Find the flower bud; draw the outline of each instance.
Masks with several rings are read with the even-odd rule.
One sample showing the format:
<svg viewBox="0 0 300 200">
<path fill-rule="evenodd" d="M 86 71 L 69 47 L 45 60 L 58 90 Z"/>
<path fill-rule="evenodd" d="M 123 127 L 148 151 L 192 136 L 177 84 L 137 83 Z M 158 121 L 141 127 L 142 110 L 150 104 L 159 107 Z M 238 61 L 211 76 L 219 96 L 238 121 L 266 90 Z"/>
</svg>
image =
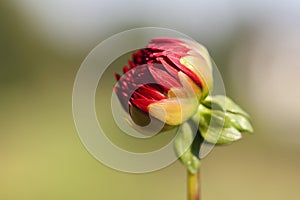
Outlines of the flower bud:
<svg viewBox="0 0 300 200">
<path fill-rule="evenodd" d="M 129 110 L 131 116 L 138 125 L 145 125 L 145 119 L 139 122 L 138 118 L 144 117 L 134 117 L 134 113 L 143 113 L 147 116 L 152 116 L 167 125 L 175 126 L 180 124 L 192 117 L 197 110 L 199 104 L 209 93 L 209 91 L 212 87 L 212 69 L 210 57 L 205 47 L 195 42 L 170 38 L 155 38 L 150 41 L 144 49 L 141 49 L 132 54 L 132 60 L 128 61 L 129 66 L 123 67 L 124 75 L 120 76 L 119 73 L 115 75 L 119 85 L 114 88 L 122 105 L 125 110 Z M 136 109 L 142 112 L 131 112 Z"/>
</svg>

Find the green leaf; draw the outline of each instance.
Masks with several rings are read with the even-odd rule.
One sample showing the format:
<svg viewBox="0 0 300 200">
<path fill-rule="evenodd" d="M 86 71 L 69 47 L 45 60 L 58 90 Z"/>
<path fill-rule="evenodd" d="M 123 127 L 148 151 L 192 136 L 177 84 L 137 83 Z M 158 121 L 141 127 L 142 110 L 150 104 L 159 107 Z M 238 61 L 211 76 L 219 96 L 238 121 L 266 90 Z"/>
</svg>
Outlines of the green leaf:
<svg viewBox="0 0 300 200">
<path fill-rule="evenodd" d="M 232 100 L 229 97 L 220 95 L 215 95 L 217 96 L 209 96 L 201 103 L 211 109 L 216 110 L 216 109 L 233 113 L 242 115 L 248 119 L 250 119 L 250 117 L 248 113 L 247 113 L 239 106 Z"/>
<path fill-rule="evenodd" d="M 177 135 L 175 139 L 175 151 L 177 155 L 178 155 L 180 160 L 191 173 L 196 173 L 198 170 L 200 166 L 200 161 L 197 155 L 192 150 L 192 145 L 197 131 L 190 122 L 186 122 L 181 125 L 181 126 L 178 131 Z"/>
</svg>

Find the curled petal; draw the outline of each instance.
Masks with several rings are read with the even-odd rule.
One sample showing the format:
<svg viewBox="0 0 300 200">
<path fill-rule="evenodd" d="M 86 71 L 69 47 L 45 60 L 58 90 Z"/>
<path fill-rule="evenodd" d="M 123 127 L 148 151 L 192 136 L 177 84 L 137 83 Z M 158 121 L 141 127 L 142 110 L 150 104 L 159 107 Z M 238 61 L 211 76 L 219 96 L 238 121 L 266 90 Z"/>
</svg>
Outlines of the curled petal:
<svg viewBox="0 0 300 200">
<path fill-rule="evenodd" d="M 155 100 L 151 100 L 142 98 L 138 99 L 133 99 L 131 100 L 132 104 L 136 106 L 138 108 L 147 113 L 149 112 L 149 105 L 154 103 L 158 101 Z"/>
<path fill-rule="evenodd" d="M 179 81 L 174 78 L 168 73 L 167 72 L 156 67 L 150 65 L 149 68 L 149 70 L 151 74 L 156 82 L 158 84 L 163 87 L 167 92 L 170 88 L 175 87 L 180 87 L 180 85 Z"/>
<path fill-rule="evenodd" d="M 166 96 L 156 88 L 152 87 L 149 85 L 145 85 L 138 88 L 138 89 L 135 93 L 135 94 L 137 93 L 143 95 L 146 99 L 161 100 L 166 98 Z"/>
<path fill-rule="evenodd" d="M 180 82 L 183 87 L 183 88 L 187 95 L 187 98 L 194 99 L 196 101 L 200 100 L 201 98 L 202 92 L 201 90 L 188 76 L 181 72 L 178 73 L 178 74 Z"/>
<path fill-rule="evenodd" d="M 196 102 L 190 99 L 173 98 L 169 98 L 171 99 L 166 99 L 153 103 L 148 106 L 149 108 L 149 113 L 156 118 L 163 122 L 164 122 L 169 125 L 178 125 L 187 120 L 196 112 L 198 105 Z"/>
<path fill-rule="evenodd" d="M 203 92 L 205 95 L 206 97 L 209 92 L 209 88 L 213 87 L 212 86 L 212 74 L 210 68 L 207 67 L 208 64 L 206 60 L 201 56 L 185 56 L 180 59 L 180 63 L 184 65 L 189 69 L 200 79 L 203 86 Z"/>
<path fill-rule="evenodd" d="M 176 65 L 175 67 L 168 63 L 166 56 L 165 58 L 161 57 L 158 57 L 157 60 L 161 62 L 167 72 L 171 74 L 175 79 L 178 79 L 178 71 Z"/>
<path fill-rule="evenodd" d="M 183 57 L 181 57 L 173 53 L 167 53 L 166 55 L 176 66 L 177 67 L 184 73 L 188 76 L 201 88 L 202 88 L 202 83 L 198 76 L 189 68 L 182 63 L 181 64 L 180 59 Z"/>
</svg>

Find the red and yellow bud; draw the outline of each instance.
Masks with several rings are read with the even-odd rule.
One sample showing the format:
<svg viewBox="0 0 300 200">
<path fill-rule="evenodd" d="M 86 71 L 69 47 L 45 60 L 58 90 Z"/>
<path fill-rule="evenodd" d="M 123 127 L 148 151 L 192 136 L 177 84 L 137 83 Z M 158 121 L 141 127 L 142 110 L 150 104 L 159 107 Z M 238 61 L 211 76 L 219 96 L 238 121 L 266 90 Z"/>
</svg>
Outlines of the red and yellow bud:
<svg viewBox="0 0 300 200">
<path fill-rule="evenodd" d="M 212 86 L 212 67 L 209 55 L 205 47 L 195 42 L 169 38 L 154 38 L 150 42 L 145 48 L 133 53 L 132 60 L 128 61 L 130 67 L 123 67 L 124 74 L 121 78 L 120 74 L 116 74 L 118 85 L 115 90 L 122 105 L 125 110 L 129 109 L 133 107 L 138 109 L 147 115 L 152 116 L 168 125 L 178 125 L 192 117 L 197 110 L 199 104 L 208 94 Z"/>
</svg>

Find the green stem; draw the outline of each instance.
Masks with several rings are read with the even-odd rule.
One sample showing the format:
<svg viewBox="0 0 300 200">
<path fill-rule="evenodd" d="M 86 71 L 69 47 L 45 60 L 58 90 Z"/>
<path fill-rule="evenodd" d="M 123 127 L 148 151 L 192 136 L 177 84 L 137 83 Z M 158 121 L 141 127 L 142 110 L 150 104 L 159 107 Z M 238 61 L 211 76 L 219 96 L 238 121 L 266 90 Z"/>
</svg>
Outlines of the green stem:
<svg viewBox="0 0 300 200">
<path fill-rule="evenodd" d="M 194 174 L 188 171 L 188 200 L 201 200 L 200 191 L 200 170 L 198 170 L 197 173 Z"/>
</svg>

